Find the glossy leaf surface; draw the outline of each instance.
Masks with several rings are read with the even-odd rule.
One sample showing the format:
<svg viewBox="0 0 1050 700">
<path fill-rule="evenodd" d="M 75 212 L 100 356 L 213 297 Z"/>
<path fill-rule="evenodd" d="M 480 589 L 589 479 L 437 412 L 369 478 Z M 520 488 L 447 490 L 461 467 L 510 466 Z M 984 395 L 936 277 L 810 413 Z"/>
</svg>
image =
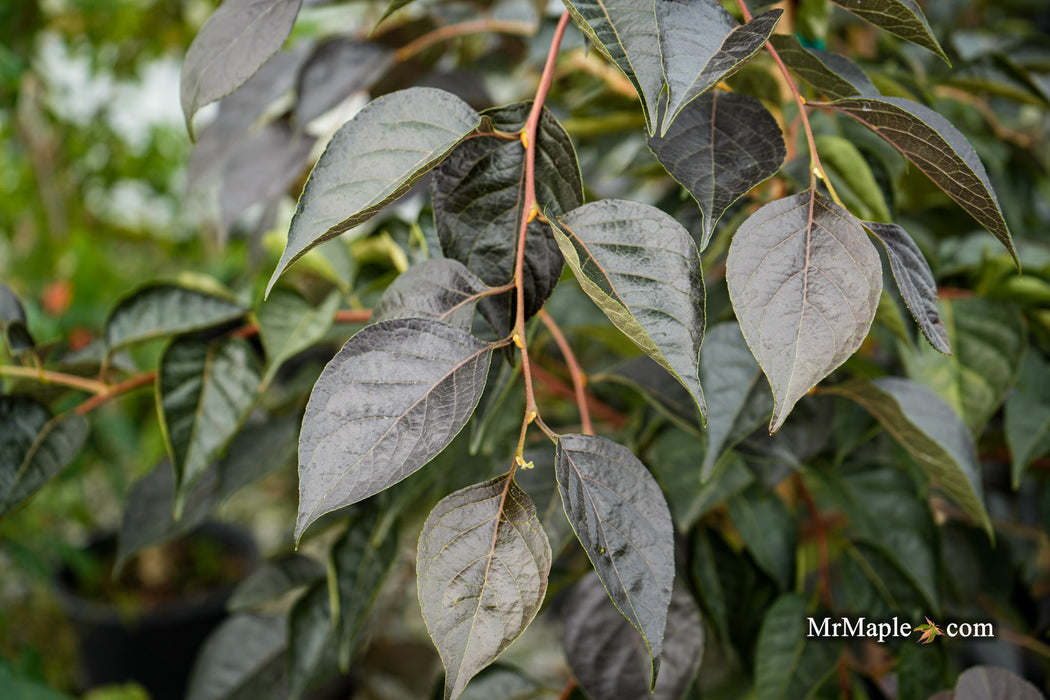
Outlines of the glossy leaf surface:
<svg viewBox="0 0 1050 700">
<path fill-rule="evenodd" d="M 243 316 L 247 310 L 231 299 L 176 285 L 162 283 L 145 286 L 120 301 L 107 319 L 105 337 L 110 350 L 135 343 L 209 328 L 233 321 Z"/>
</svg>

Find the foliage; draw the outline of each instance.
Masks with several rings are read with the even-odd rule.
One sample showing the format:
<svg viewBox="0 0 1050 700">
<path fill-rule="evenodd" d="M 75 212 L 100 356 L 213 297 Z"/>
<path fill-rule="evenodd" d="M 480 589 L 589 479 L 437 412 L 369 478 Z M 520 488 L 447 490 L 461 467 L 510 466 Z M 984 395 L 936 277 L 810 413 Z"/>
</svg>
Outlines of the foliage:
<svg viewBox="0 0 1050 700">
<path fill-rule="evenodd" d="M 914 0 L 791 3 L 754 14 L 744 0 L 572 0 L 553 14 L 523 0 L 425 4 L 226 0 L 199 29 L 187 50 L 181 80 L 182 118 L 196 142 L 187 169 L 190 188 L 219 190 L 217 238 L 233 252 L 228 274 L 133 275 L 93 322 L 92 344 L 36 320 L 31 284 L 10 270 L 0 293 L 6 387 L 0 402 L 0 546 L 12 547 L 50 487 L 79 478 L 108 414 L 135 425 L 143 409 L 125 394 L 152 386 L 154 456 L 123 495 L 119 566 L 144 548 L 187 531 L 248 486 L 298 460 L 296 516 L 282 523 L 284 548 L 234 593 L 230 617 L 203 648 L 188 689 L 190 699 L 301 695 L 347 673 L 363 696 L 380 691 L 396 648 L 426 629 L 445 673 L 443 685 L 424 670 L 391 681 L 400 697 L 719 698 L 924 698 L 952 686 L 961 695 L 984 682 L 1020 697 L 1048 687 L 1047 592 L 1050 303 L 1050 153 L 1050 56 L 1020 4 L 930 3 L 928 17 Z M 811 639 L 811 619 L 909 621 L 917 637 Z M 516 639 L 561 617 L 565 653 L 554 671 L 515 653 Z M 993 622 L 995 641 L 953 638 L 951 622 Z M 210 121 L 198 112 L 221 99 Z"/>
</svg>

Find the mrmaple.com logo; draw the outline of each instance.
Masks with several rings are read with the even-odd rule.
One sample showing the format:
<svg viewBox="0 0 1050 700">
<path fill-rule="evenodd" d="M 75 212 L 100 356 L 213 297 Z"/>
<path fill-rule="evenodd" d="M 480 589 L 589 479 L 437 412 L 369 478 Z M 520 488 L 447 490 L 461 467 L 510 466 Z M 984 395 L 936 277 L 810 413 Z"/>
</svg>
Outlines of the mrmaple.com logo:
<svg viewBox="0 0 1050 700">
<path fill-rule="evenodd" d="M 924 624 L 914 626 L 907 622 L 900 622 L 896 616 L 890 621 L 869 621 L 863 617 L 852 619 L 843 617 L 834 622 L 829 616 L 819 619 L 808 616 L 808 630 L 807 637 L 821 637 L 834 638 L 843 637 L 872 639 L 882 644 L 887 638 L 900 637 L 908 637 L 917 632 L 922 633 L 917 641 L 926 645 L 939 636 L 946 636 L 950 638 L 994 638 L 994 628 L 991 622 L 967 623 L 950 622 L 942 628 L 927 617 Z"/>
</svg>

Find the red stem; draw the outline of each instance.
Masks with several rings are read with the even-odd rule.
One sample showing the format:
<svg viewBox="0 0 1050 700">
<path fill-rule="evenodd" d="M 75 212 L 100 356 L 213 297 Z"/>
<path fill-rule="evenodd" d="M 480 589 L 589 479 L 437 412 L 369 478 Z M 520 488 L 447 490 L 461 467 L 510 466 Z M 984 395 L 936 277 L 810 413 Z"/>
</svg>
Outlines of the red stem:
<svg viewBox="0 0 1050 700">
<path fill-rule="evenodd" d="M 584 387 L 586 382 L 586 378 L 571 347 L 562 331 L 555 321 L 545 310 L 540 310 L 539 315 L 541 320 L 550 332 L 562 355 L 568 367 L 572 381 L 575 399 L 580 415 L 583 433 L 587 435 L 595 435 Z"/>
<path fill-rule="evenodd" d="M 114 385 L 105 392 L 97 394 L 75 408 L 74 413 L 82 416 L 87 414 L 111 399 L 140 387 L 153 383 L 156 378 L 156 371 L 151 371 L 130 378 Z"/>
</svg>

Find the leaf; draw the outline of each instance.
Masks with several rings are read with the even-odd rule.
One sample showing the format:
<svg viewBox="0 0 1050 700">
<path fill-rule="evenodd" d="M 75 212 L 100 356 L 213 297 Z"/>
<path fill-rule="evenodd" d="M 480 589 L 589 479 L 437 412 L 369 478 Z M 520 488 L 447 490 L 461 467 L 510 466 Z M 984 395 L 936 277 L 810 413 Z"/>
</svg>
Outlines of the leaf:
<svg viewBox="0 0 1050 700">
<path fill-rule="evenodd" d="M 955 688 L 954 700 L 1040 700 L 1041 694 L 1035 686 L 1023 678 L 1005 669 L 991 666 L 981 665 L 968 668 L 958 677 Z"/>
<path fill-rule="evenodd" d="M 335 313 L 340 303 L 339 293 L 332 293 L 316 308 L 300 295 L 289 290 L 278 290 L 263 303 L 256 313 L 260 336 L 268 362 L 261 386 L 268 386 L 284 362 L 323 339 L 332 325 Z"/>
<path fill-rule="evenodd" d="M 287 245 L 266 290 L 268 294 L 279 276 L 293 263 L 312 248 L 366 221 L 388 204 L 403 195 L 467 136 L 475 132 L 481 124 L 481 116 L 453 94 L 430 88 L 414 87 L 382 96 L 369 104 L 335 133 L 309 176 L 291 223 Z"/>
<path fill-rule="evenodd" d="M 176 476 L 175 512 L 177 517 L 190 487 L 204 472 L 210 463 L 226 446 L 247 416 L 256 398 L 260 380 L 251 348 L 244 339 L 232 338 L 213 343 L 179 338 L 168 347 L 161 359 L 157 380 L 157 401 L 163 431 Z"/>
<path fill-rule="evenodd" d="M 209 636 L 198 654 L 189 682 L 186 700 L 275 700 L 286 697 L 284 656 L 286 643 L 286 626 L 283 618 L 249 615 L 237 615 L 227 619 Z"/>
<path fill-rule="evenodd" d="M 43 486 L 60 472 L 76 457 L 88 434 L 88 424 L 83 417 L 72 413 L 50 418 L 46 408 L 30 399 L 18 396 L 0 395 L 0 518 L 8 514 L 31 497 Z"/>
<path fill-rule="evenodd" d="M 932 180 L 942 190 L 1002 242 L 1019 268 L 1019 263 L 1008 228 L 995 193 L 982 164 L 973 148 L 962 134 L 946 119 L 933 110 L 907 99 L 892 97 L 843 99 L 826 105 L 830 108 L 845 112 L 870 128 L 894 146 Z"/>
<path fill-rule="evenodd" d="M 697 457 L 706 452 L 706 443 L 702 435 L 698 437 L 680 429 L 669 427 L 661 431 L 648 446 L 645 455 L 653 474 L 666 496 L 676 531 L 683 534 L 688 533 L 699 516 L 702 495 L 700 491 L 700 472 Z"/>
<path fill-rule="evenodd" d="M 493 664 L 480 673 L 468 684 L 459 700 L 492 700 L 496 698 L 503 700 L 549 700 L 553 695 L 548 689 L 511 667 Z"/>
<path fill-rule="evenodd" d="M 383 14 L 376 23 L 375 27 L 373 28 L 373 32 L 384 21 L 398 10 L 412 3 L 415 0 L 390 0 Z"/>
<path fill-rule="evenodd" d="M 354 653 L 361 639 L 368 617 L 381 591 L 384 582 L 396 560 L 398 552 L 396 532 L 389 532 L 383 525 L 387 514 L 376 508 L 369 508 L 351 518 L 346 531 L 332 546 L 329 552 L 329 568 L 332 579 L 331 583 L 338 606 L 336 613 L 336 633 L 339 667 L 349 668 Z"/>
<path fill-rule="evenodd" d="M 702 416 L 707 411 L 698 377 L 699 350 L 703 340 L 705 321 L 705 293 L 698 253 L 692 237 L 676 220 L 654 207 L 624 200 L 602 200 L 575 209 L 551 222 L 555 237 L 582 288 L 614 324 L 644 351 L 672 374 L 689 392 Z"/>
<path fill-rule="evenodd" d="M 820 135 L 814 140 L 826 175 L 830 177 L 836 192 L 847 209 L 859 218 L 868 220 L 887 221 L 892 218 L 881 189 L 870 166 L 858 148 L 847 138 L 831 135 Z"/>
<path fill-rule="evenodd" d="M 641 634 L 651 660 L 651 684 L 655 685 L 660 669 L 663 639 L 674 576 L 674 549 L 673 528 L 669 510 L 657 483 L 649 472 L 627 448 L 600 437 L 580 435 L 563 435 L 558 438 L 555 471 L 566 515 L 612 601 L 624 616 Z"/>
<path fill-rule="evenodd" d="M 387 288 L 373 309 L 372 322 L 402 318 L 428 318 L 444 322 L 469 332 L 472 326 L 477 295 L 486 290 L 487 286 L 465 267 L 461 262 L 448 258 L 438 258 L 420 262 L 401 273 Z"/>
<path fill-rule="evenodd" d="M 241 428 L 229 443 L 223 456 L 216 466 L 218 479 L 217 494 L 220 499 L 226 499 L 242 488 L 283 467 L 290 465 L 295 459 L 301 420 L 298 411 L 284 416 L 270 415 L 259 421 L 249 422 Z"/>
<path fill-rule="evenodd" d="M 292 553 L 264 563 L 253 571 L 236 586 L 227 603 L 227 610 L 234 612 L 245 612 L 270 602 L 296 589 L 314 582 L 325 576 L 326 568 L 320 561 L 308 556 Z"/>
<path fill-rule="evenodd" d="M 921 331 L 931 346 L 939 352 L 948 355 L 952 353 L 947 331 L 938 311 L 936 281 L 927 261 L 914 241 L 903 228 L 896 224 L 884 224 L 864 221 L 863 224 L 885 247 L 893 275 L 903 299 Z"/>
<path fill-rule="evenodd" d="M 941 315 L 945 322 L 947 334 L 955 351 L 952 356 L 945 356 L 924 345 L 905 350 L 900 355 L 909 378 L 933 390 L 961 416 L 973 433 L 977 436 L 1004 400 L 1014 384 L 1021 367 L 1026 345 L 1024 322 L 1016 306 L 977 298 L 960 300 L 952 299 L 941 302 Z"/>
<path fill-rule="evenodd" d="M 804 49 L 797 37 L 793 35 L 776 34 L 770 37 L 770 42 L 787 65 L 806 81 L 820 92 L 832 99 L 838 99 L 861 95 L 878 95 L 879 91 L 862 70 L 846 57 L 828 52 Z"/>
<path fill-rule="evenodd" d="M 410 475 L 439 453 L 463 427 L 477 405 L 484 388 L 492 347 L 460 329 L 427 319 L 399 319 L 372 324 L 354 335 L 325 368 L 314 387 L 304 417 L 299 449 L 300 503 L 295 535 L 298 541 L 309 524 L 326 513 L 374 495 Z"/>
<path fill-rule="evenodd" d="M 0 282 L 0 332 L 2 332 L 12 354 L 16 354 L 33 348 L 36 344 L 27 328 L 28 324 L 25 311 L 19 299 L 9 287 Z"/>
<path fill-rule="evenodd" d="M 737 322 L 726 322 L 717 325 L 708 331 L 700 361 L 700 375 L 702 383 L 706 388 L 705 396 L 710 407 L 706 432 L 707 448 L 702 464 L 701 481 L 711 477 L 718 459 L 724 451 L 732 446 L 734 439 L 750 432 L 767 419 L 772 407 L 767 393 L 761 385 L 762 372 L 746 343 Z"/>
<path fill-rule="evenodd" d="M 664 84 L 657 19 L 652 4 L 646 5 L 628 0 L 570 0 L 564 4 L 580 30 L 628 79 L 637 91 L 642 103 L 644 117 L 649 133 L 655 132 L 658 113 L 658 100 Z"/>
<path fill-rule="evenodd" d="M 663 72 L 668 86 L 668 99 L 660 130 L 662 136 L 688 103 L 737 71 L 765 45 L 783 13 L 781 9 L 771 10 L 740 26 L 717 0 L 657 0 L 655 7 Z"/>
<path fill-rule="evenodd" d="M 837 5 L 859 17 L 895 35 L 924 47 L 938 55 L 950 66 L 950 62 L 934 36 L 932 30 L 916 0 L 831 0 Z"/>
<path fill-rule="evenodd" d="M 885 377 L 873 380 L 857 380 L 827 388 L 827 392 L 844 396 L 857 402 L 872 414 L 916 461 L 926 474 L 992 535 L 992 530 L 983 502 L 983 491 L 973 438 L 957 413 L 933 392 L 908 380 L 892 377 Z"/>
<path fill-rule="evenodd" d="M 288 626 L 288 671 L 290 698 L 300 698 L 308 688 L 335 675 L 338 669 L 337 653 L 328 586 L 326 580 L 318 580 L 297 600 L 289 613 Z"/>
<path fill-rule="evenodd" d="M 319 45 L 306 60 L 298 75 L 296 86 L 298 98 L 295 104 L 295 117 L 298 128 L 302 130 L 312 121 L 335 108 L 347 98 L 359 91 L 368 89 L 385 73 L 392 63 L 394 56 L 392 50 L 372 42 L 348 38 L 334 38 Z"/>
<path fill-rule="evenodd" d="M 730 296 L 745 339 L 770 382 L 775 404 L 769 432 L 777 431 L 797 401 L 859 348 L 872 323 L 881 291 L 881 266 L 877 253 L 858 222 L 848 211 L 811 190 L 761 206 L 736 232 L 728 254 L 726 275 Z"/>
<path fill-rule="evenodd" d="M 755 657 L 755 691 L 757 700 L 790 700 L 809 697 L 835 669 L 842 646 L 834 640 L 807 640 L 806 619 L 808 612 L 807 598 L 800 594 L 785 594 L 778 599 L 767 613 L 760 630 Z"/>
<path fill-rule="evenodd" d="M 509 474 L 456 491 L 439 502 L 428 516 L 420 536 L 417 556 L 418 588 L 423 617 L 446 670 L 445 700 L 458 698 L 471 678 L 494 660 L 528 627 L 544 600 L 551 563 L 551 550 L 531 501 Z"/>
<path fill-rule="evenodd" d="M 121 347 L 144 341 L 202 330 L 234 321 L 244 316 L 247 310 L 238 303 L 230 299 L 172 284 L 161 283 L 147 285 L 124 297 L 111 312 L 106 322 L 105 338 L 111 352 Z"/>
<path fill-rule="evenodd" d="M 1027 352 L 1018 378 L 1012 392 L 1004 402 L 1004 426 L 1005 438 L 1011 454 L 1013 488 L 1019 488 L 1026 467 L 1036 458 L 1050 451 L 1050 367 L 1035 349 L 1031 348 Z"/>
<path fill-rule="evenodd" d="M 201 107 L 233 92 L 255 74 L 271 56 L 277 53 L 290 33 L 301 6 L 301 0 L 227 0 L 220 5 L 203 26 L 188 49 L 182 70 L 180 90 L 181 105 L 189 132 L 193 135 L 192 118 Z"/>
<path fill-rule="evenodd" d="M 672 593 L 666 632 L 664 636 L 665 658 L 660 676 L 652 693 L 644 677 L 650 661 L 637 632 L 611 604 L 599 578 L 592 573 L 580 580 L 570 592 L 564 608 L 564 645 L 573 674 L 590 697 L 605 700 L 678 700 L 685 695 L 698 671 L 703 653 L 704 639 L 699 609 L 683 585 L 675 585 Z"/>
<path fill-rule="evenodd" d="M 759 566 L 775 580 L 782 590 L 791 590 L 795 577 L 795 564 L 798 536 L 795 518 L 780 498 L 761 486 L 755 486 L 728 499 L 730 517 Z"/>
<path fill-rule="evenodd" d="M 697 202 L 703 215 L 703 231 L 700 243 L 701 250 L 706 248 L 712 237 L 715 225 L 728 207 L 743 195 L 776 173 L 784 162 L 786 150 L 780 126 L 759 100 L 741 94 L 714 90 L 706 93 L 685 106 L 663 136 L 649 136 L 649 147 L 675 180 L 688 190 Z"/>
<path fill-rule="evenodd" d="M 435 172 L 433 182 L 433 207 L 438 236 L 445 256 L 459 261 L 487 285 L 498 286 L 511 281 L 515 272 L 517 243 L 523 214 L 525 153 L 520 140 L 479 135 L 459 145 Z M 537 207 L 555 217 L 583 203 L 582 183 L 574 149 L 568 135 L 549 111 L 543 109 L 537 130 L 535 181 Z M 563 268 L 562 256 L 547 226 L 537 219 L 529 224 L 524 263 L 525 319 L 531 318 L 551 295 Z M 516 314 L 516 300 L 513 291 L 479 301 L 480 310 L 500 337 L 508 336 Z M 483 113 L 495 129 L 504 132 L 516 132 L 522 130 L 532 103 L 518 103 Z"/>
</svg>

